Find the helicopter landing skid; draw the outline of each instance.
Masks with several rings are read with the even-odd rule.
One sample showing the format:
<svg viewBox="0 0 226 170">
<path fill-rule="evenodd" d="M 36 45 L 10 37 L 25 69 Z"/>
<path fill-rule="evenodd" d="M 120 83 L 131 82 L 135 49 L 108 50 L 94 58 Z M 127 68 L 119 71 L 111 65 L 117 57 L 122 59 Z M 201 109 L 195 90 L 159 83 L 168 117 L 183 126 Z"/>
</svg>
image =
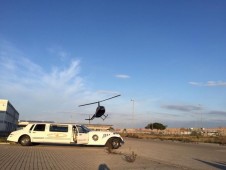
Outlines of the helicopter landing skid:
<svg viewBox="0 0 226 170">
<path fill-rule="evenodd" d="M 108 116 L 109 115 L 103 115 L 104 117 L 104 119 L 101 115 L 101 119 L 104 121 Z"/>
</svg>

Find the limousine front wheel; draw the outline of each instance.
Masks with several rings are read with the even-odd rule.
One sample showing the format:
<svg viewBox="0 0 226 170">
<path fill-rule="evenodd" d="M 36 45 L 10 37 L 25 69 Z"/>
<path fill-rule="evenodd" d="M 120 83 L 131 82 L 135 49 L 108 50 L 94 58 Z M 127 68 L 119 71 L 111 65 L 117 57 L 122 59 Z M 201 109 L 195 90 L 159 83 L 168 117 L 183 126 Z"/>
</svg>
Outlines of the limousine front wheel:
<svg viewBox="0 0 226 170">
<path fill-rule="evenodd" d="M 120 146 L 120 139 L 116 138 L 113 138 L 109 139 L 106 145 L 106 146 L 111 148 L 114 149 L 118 149 Z"/>
<path fill-rule="evenodd" d="M 31 140 L 29 136 L 28 135 L 24 135 L 20 137 L 19 142 L 22 146 L 30 146 L 31 144 Z"/>
</svg>

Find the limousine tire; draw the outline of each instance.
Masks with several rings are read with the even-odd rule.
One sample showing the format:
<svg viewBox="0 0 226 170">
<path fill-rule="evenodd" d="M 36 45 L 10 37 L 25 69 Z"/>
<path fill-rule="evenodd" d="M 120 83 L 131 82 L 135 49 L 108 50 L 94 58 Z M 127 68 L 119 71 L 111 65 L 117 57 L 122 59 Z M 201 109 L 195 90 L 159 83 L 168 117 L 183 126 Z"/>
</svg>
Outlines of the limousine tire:
<svg viewBox="0 0 226 170">
<path fill-rule="evenodd" d="M 19 142 L 22 146 L 30 146 L 31 144 L 31 140 L 29 136 L 28 135 L 24 135 L 20 137 Z"/>
<path fill-rule="evenodd" d="M 106 145 L 106 146 L 111 148 L 112 149 L 118 149 L 120 146 L 120 141 L 122 141 L 118 138 L 112 138 L 110 139 L 109 139 Z"/>
</svg>

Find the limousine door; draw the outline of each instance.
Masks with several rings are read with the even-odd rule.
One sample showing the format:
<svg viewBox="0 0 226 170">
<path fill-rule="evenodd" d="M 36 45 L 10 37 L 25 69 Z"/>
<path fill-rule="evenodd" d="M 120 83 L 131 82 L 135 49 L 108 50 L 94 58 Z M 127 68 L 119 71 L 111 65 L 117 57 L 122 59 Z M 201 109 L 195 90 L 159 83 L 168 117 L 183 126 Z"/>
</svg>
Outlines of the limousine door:
<svg viewBox="0 0 226 170">
<path fill-rule="evenodd" d="M 33 129 L 32 131 L 31 129 L 31 141 L 34 142 L 45 142 L 46 133 L 45 130 L 46 124 L 36 124 L 34 128 Z"/>
<path fill-rule="evenodd" d="M 88 144 L 88 140 L 89 136 L 88 133 L 78 133 L 77 138 L 77 144 Z"/>
<path fill-rule="evenodd" d="M 71 131 L 68 126 L 69 125 L 54 124 L 50 124 L 47 135 L 46 136 L 46 142 L 51 143 L 70 143 L 71 135 L 72 132 Z"/>
<path fill-rule="evenodd" d="M 88 144 L 89 137 L 89 133 L 86 132 L 85 129 L 84 130 L 82 126 L 77 126 L 77 144 Z"/>
</svg>

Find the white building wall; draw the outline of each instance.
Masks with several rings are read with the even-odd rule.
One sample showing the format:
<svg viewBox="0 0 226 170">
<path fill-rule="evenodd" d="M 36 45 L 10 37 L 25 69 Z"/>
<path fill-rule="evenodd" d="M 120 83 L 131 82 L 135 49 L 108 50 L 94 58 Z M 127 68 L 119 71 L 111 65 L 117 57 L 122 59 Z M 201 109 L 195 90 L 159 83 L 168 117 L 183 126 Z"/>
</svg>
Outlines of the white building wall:
<svg viewBox="0 0 226 170">
<path fill-rule="evenodd" d="M 19 113 L 17 111 L 11 104 L 8 100 L 1 100 L 0 98 L 0 130 L 1 134 L 6 134 L 11 132 L 12 131 L 16 130 L 17 124 L 19 117 Z"/>
<path fill-rule="evenodd" d="M 0 111 L 6 111 L 7 108 L 8 100 L 6 100 L 0 99 Z"/>
</svg>

